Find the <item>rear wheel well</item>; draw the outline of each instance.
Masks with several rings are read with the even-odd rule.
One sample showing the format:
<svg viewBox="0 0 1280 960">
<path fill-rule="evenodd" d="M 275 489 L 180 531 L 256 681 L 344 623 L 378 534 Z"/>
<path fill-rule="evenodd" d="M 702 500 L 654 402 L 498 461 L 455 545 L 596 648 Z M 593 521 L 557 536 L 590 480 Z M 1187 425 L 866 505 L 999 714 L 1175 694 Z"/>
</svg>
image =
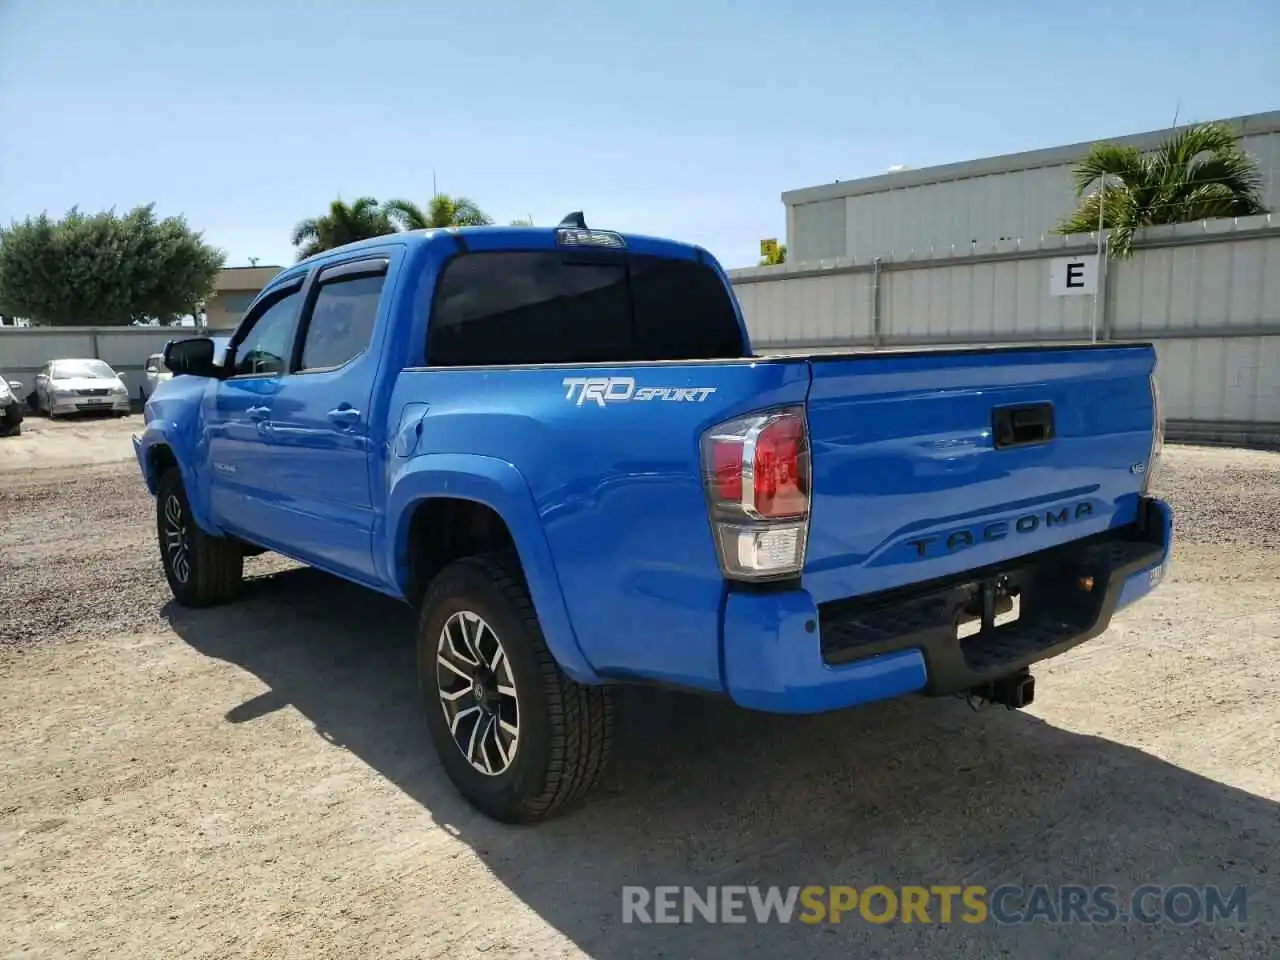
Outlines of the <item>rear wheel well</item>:
<svg viewBox="0 0 1280 960">
<path fill-rule="evenodd" d="M 441 497 L 425 500 L 417 506 L 410 522 L 408 541 L 409 582 L 407 597 L 415 606 L 419 604 L 431 582 L 439 572 L 451 563 L 464 557 L 509 551 L 514 553 L 514 540 L 506 523 L 496 511 L 484 504 L 466 499 Z"/>
</svg>

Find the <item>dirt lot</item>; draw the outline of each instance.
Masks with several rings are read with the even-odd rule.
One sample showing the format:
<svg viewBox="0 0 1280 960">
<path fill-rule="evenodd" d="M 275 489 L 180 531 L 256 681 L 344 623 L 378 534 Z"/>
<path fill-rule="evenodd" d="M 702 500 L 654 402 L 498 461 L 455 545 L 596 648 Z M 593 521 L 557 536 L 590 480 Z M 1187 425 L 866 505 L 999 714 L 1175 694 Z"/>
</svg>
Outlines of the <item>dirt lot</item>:
<svg viewBox="0 0 1280 960">
<path fill-rule="evenodd" d="M 478 817 L 455 796 L 429 751 L 414 696 L 409 612 L 387 600 L 269 557 L 252 560 L 250 596 L 234 607 L 195 613 L 170 606 L 153 542 L 152 507 L 130 458 L 129 421 L 54 424 L 32 419 L 23 438 L 0 442 L 0 946 L 7 957 L 558 957 L 742 957 L 1277 957 L 1280 940 L 1280 456 L 1236 451 L 1171 448 L 1159 486 L 1179 510 L 1177 555 L 1168 582 L 1100 638 L 1038 671 L 1038 700 L 1028 712 L 972 711 L 960 700 L 898 702 L 819 718 L 771 718 L 669 693 L 631 692 L 621 701 L 619 749 L 605 785 L 585 807 L 536 829 L 504 828 Z M 1115 884 L 1125 896 L 1141 883 L 1247 886 L 1245 923 L 1076 926 L 871 925 L 853 915 L 840 925 L 639 926 L 620 923 L 623 884 Z"/>
</svg>

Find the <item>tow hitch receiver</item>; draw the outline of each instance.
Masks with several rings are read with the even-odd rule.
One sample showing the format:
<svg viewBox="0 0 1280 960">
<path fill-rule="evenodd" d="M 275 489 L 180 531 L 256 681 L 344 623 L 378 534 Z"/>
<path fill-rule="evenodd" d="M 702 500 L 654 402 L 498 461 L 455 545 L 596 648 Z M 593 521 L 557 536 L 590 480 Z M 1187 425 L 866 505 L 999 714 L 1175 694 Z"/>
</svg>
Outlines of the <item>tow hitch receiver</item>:
<svg viewBox="0 0 1280 960">
<path fill-rule="evenodd" d="M 1027 707 L 1033 702 L 1035 681 L 1029 670 L 1024 669 L 1016 673 L 975 687 L 967 691 L 969 702 L 975 709 L 983 703 L 1002 705 L 1011 710 Z"/>
</svg>

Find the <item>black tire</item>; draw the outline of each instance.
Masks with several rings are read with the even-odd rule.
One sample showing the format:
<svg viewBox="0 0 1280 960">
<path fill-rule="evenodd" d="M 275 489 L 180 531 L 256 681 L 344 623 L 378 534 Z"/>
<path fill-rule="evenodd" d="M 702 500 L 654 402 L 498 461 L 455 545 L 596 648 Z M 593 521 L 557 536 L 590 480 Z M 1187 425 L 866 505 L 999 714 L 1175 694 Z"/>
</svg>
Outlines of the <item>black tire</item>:
<svg viewBox="0 0 1280 960">
<path fill-rule="evenodd" d="M 515 556 L 470 557 L 451 564 L 434 579 L 423 601 L 419 623 L 418 675 L 432 741 L 449 778 L 473 807 L 504 823 L 530 823 L 548 818 L 591 791 L 607 763 L 613 732 L 613 702 L 608 688 L 578 685 L 562 672 L 548 649 Z M 462 614 L 478 616 L 491 631 L 493 642 L 489 644 L 482 631 L 481 654 L 473 662 L 483 663 L 492 653 L 498 665 L 495 689 L 500 690 L 504 675 L 515 688 L 503 704 L 459 721 L 458 736 L 474 744 L 467 731 L 472 719 L 477 726 L 486 716 L 493 721 L 486 733 L 508 746 L 509 758 L 496 746 L 490 751 L 483 742 L 479 748 L 483 763 L 495 770 L 504 760 L 510 764 L 495 774 L 474 767 L 452 729 L 445 709 L 470 709 L 445 704 L 442 678 L 452 679 L 455 672 L 438 665 L 446 623 L 456 632 Z M 513 700 L 517 706 L 516 735 L 499 723 Z M 467 681 L 460 676 L 452 682 L 465 689 Z M 496 650 L 505 652 L 506 674 Z"/>
<path fill-rule="evenodd" d="M 3 417 L 0 417 L 0 436 L 19 436 L 21 432 L 21 427 L 23 420 L 23 413 L 20 404 L 16 401 L 4 410 Z"/>
<path fill-rule="evenodd" d="M 187 607 L 208 607 L 232 601 L 240 592 L 243 584 L 243 557 L 239 546 L 234 540 L 210 535 L 196 524 L 191 515 L 180 472 L 176 467 L 169 467 L 158 483 L 156 502 L 157 540 L 166 577 L 176 602 Z"/>
</svg>

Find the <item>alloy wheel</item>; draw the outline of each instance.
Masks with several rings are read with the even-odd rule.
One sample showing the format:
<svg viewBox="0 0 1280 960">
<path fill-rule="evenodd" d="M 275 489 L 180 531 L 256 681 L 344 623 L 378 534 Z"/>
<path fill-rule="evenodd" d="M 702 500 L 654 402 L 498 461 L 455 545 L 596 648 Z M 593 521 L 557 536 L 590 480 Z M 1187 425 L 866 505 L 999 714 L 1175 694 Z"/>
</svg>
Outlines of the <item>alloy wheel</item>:
<svg viewBox="0 0 1280 960">
<path fill-rule="evenodd" d="M 469 610 L 451 615 L 442 628 L 437 645 L 437 685 L 440 701 L 452 738 L 465 759 L 480 773 L 491 776 L 500 775 L 510 768 L 519 748 L 520 720 L 516 688 L 507 654 L 497 634 L 483 618 Z"/>
<path fill-rule="evenodd" d="M 177 581 L 184 584 L 188 582 L 190 575 L 190 555 L 185 516 L 182 504 L 176 495 L 171 493 L 166 497 L 163 513 L 163 546 L 170 570 Z"/>
</svg>

